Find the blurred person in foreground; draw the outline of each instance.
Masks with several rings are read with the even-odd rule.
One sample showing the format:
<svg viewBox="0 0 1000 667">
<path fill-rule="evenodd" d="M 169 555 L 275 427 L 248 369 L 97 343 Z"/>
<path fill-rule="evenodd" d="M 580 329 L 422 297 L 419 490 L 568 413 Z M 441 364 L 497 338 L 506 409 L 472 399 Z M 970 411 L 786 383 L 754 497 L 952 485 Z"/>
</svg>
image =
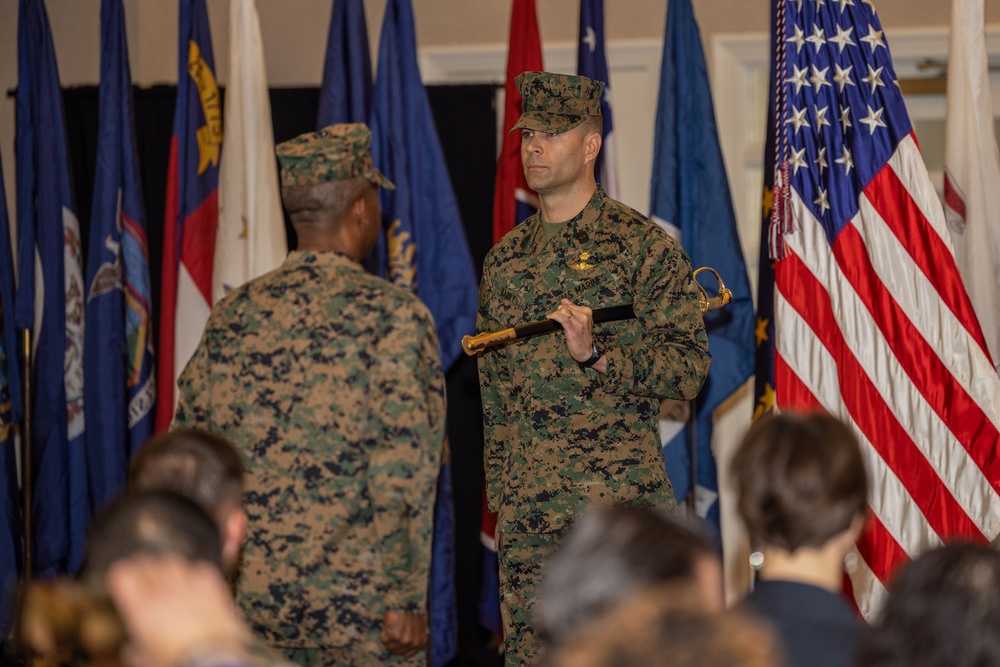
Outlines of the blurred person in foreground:
<svg viewBox="0 0 1000 667">
<path fill-rule="evenodd" d="M 682 598 L 690 601 L 696 609 L 707 613 L 723 611 L 722 571 L 718 556 L 700 533 L 663 511 L 639 507 L 616 506 L 592 509 L 578 517 L 543 573 L 534 615 L 541 634 L 551 648 L 572 643 L 577 636 L 600 623 L 607 612 L 633 593 L 660 584 L 672 583 L 676 591 L 691 588 Z"/>
<path fill-rule="evenodd" d="M 222 539 L 222 564 L 227 574 L 234 569 L 245 537 L 247 518 L 243 505 L 243 463 L 239 452 L 233 443 L 218 435 L 195 429 L 181 429 L 156 436 L 143 445 L 131 462 L 127 487 L 129 493 L 157 490 L 173 491 L 196 502 L 215 520 Z"/>
<path fill-rule="evenodd" d="M 879 616 L 864 638 L 859 663 L 860 667 L 980 667 L 1000 665 L 1000 553 L 993 549 L 964 543 L 953 543 L 929 550 L 901 568 L 890 583 L 888 599 Z"/>
<path fill-rule="evenodd" d="M 840 593 L 843 583 L 845 558 L 862 532 L 867 516 L 868 481 L 859 444 L 847 425 L 824 413 L 797 414 L 785 413 L 761 417 L 750 429 L 732 460 L 731 471 L 739 497 L 739 512 L 744 521 L 754 550 L 763 556 L 755 586 L 741 606 L 773 625 L 779 636 L 788 667 L 854 667 L 863 626 L 852 608 Z"/>
<path fill-rule="evenodd" d="M 89 534 L 86 558 L 77 581 L 65 579 L 34 583 L 27 589 L 19 632 L 26 645 L 42 656 L 40 664 L 128 665 L 132 667 L 177 667 L 196 664 L 205 667 L 288 666 L 257 644 L 235 608 L 221 568 L 222 542 L 215 523 L 194 501 L 169 491 L 150 491 L 119 497 L 98 514 Z"/>
<path fill-rule="evenodd" d="M 370 152 L 371 134 L 364 124 L 340 124 L 302 135 L 275 147 L 281 170 L 281 196 L 299 242 L 279 269 L 237 287 L 214 307 L 198 347 L 178 381 L 178 404 L 173 427 L 197 427 L 225 436 L 239 447 L 245 462 L 247 535 L 236 580 L 237 601 L 254 632 L 292 661 L 304 665 L 423 665 L 428 638 L 427 605 L 434 503 L 444 435 L 445 395 L 438 341 L 430 311 L 415 295 L 365 271 L 360 262 L 371 253 L 382 229 L 378 187 L 394 187 L 374 166 Z"/>
<path fill-rule="evenodd" d="M 699 608 L 702 604 L 702 594 L 689 586 L 675 584 L 659 585 L 635 592 L 610 609 L 597 624 L 590 627 L 573 641 L 553 650 L 544 660 L 545 667 L 781 667 L 780 649 L 769 628 L 750 616 L 734 611 L 714 613 Z"/>
</svg>

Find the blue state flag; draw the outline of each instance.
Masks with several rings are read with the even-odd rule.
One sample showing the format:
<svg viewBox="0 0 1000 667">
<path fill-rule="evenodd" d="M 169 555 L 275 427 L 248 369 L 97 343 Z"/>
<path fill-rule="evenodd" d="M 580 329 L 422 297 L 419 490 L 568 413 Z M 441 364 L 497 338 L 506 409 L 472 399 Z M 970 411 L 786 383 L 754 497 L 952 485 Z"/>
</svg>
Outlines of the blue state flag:
<svg viewBox="0 0 1000 667">
<path fill-rule="evenodd" d="M 0 449 L 0 464 L 3 468 L 0 472 L 0 632 L 7 636 L 14 594 L 22 566 L 22 525 L 15 451 L 14 426 L 21 417 L 20 382 L 16 352 L 16 339 L 13 315 L 14 291 L 13 258 L 2 170 L 0 166 Z"/>
<path fill-rule="evenodd" d="M 393 283 L 414 291 L 432 312 L 440 341 L 442 366 L 447 370 L 461 354 L 461 336 L 474 331 L 478 293 L 477 279 L 424 86 L 419 71 L 411 0 L 388 0 L 382 29 L 371 121 L 374 163 L 396 184 L 396 190 L 380 190 L 385 236 L 383 251 L 387 275 Z M 435 510 L 435 556 L 432 560 L 430 607 L 432 665 L 442 665 L 453 657 L 457 649 L 457 626 L 453 571 L 454 531 L 448 470 L 443 470 L 439 479 L 438 500 Z"/>
<path fill-rule="evenodd" d="M 440 341 L 442 366 L 447 370 L 462 353 L 461 338 L 474 330 L 478 295 L 478 282 L 426 93 L 419 73 L 411 2 L 407 0 L 389 0 L 380 40 L 379 63 L 370 125 L 373 133 L 372 151 L 376 166 L 396 184 L 396 190 L 380 189 L 384 227 L 387 276 L 396 284 L 414 291 L 432 312 Z"/>
<path fill-rule="evenodd" d="M 101 71 L 99 93 L 99 128 L 93 204 L 86 275 L 87 294 L 84 367 L 88 399 L 85 406 L 88 440 L 87 456 L 91 502 L 98 509 L 124 488 L 130 457 L 152 433 L 155 391 L 151 340 L 150 295 L 145 224 L 135 140 L 132 91 L 125 33 L 124 11 L 121 0 L 101 0 Z"/>
<path fill-rule="evenodd" d="M 717 470 L 711 448 L 713 411 L 751 376 L 754 360 L 754 322 L 753 303 L 720 146 L 702 45 L 690 0 L 671 0 L 668 9 L 656 122 L 651 194 L 651 217 L 677 235 L 695 267 L 708 266 L 717 270 L 733 293 L 734 303 L 705 316 L 712 362 L 708 380 L 696 400 L 696 505 L 699 515 L 719 525 Z M 664 448 L 667 471 L 679 500 L 685 497 L 691 490 L 690 428 L 688 424 Z M 714 294 L 714 278 L 703 283 Z"/>
<path fill-rule="evenodd" d="M 16 327 L 32 331 L 34 352 L 32 441 L 28 445 L 34 475 L 34 491 L 31 507 L 35 572 L 43 576 L 63 571 L 75 571 L 82 561 L 85 526 L 90 516 L 84 441 L 83 355 L 84 294 L 79 227 L 72 197 L 61 92 L 48 17 L 42 0 L 20 0 L 18 20 L 18 81 L 16 138 L 17 158 L 18 288 L 15 300 Z"/>
<path fill-rule="evenodd" d="M 603 143 L 598 159 L 595 163 L 595 174 L 597 182 L 601 184 L 607 194 L 613 198 L 620 196 L 616 163 L 611 105 L 611 86 L 606 57 L 604 31 L 604 0 L 580 0 L 580 12 L 578 53 L 578 74 L 606 83 L 601 101 L 601 108 L 603 123 Z"/>
<path fill-rule="evenodd" d="M 333 4 L 320 98 L 317 128 L 339 123 L 367 123 L 370 114 L 372 93 L 372 69 L 363 0 L 334 0 Z"/>
</svg>

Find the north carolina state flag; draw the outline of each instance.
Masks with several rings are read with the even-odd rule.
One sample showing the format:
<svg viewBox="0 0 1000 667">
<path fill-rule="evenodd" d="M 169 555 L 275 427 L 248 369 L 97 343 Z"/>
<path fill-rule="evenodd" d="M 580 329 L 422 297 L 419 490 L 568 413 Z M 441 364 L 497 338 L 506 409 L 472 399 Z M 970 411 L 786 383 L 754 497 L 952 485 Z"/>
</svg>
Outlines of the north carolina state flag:
<svg viewBox="0 0 1000 667">
<path fill-rule="evenodd" d="M 168 174 L 164 230 L 156 430 L 165 430 L 173 417 L 177 378 L 196 348 L 211 309 L 213 265 L 218 214 L 219 163 L 222 141 L 222 109 L 216 77 L 205 0 L 180 0 L 178 88 Z"/>
</svg>

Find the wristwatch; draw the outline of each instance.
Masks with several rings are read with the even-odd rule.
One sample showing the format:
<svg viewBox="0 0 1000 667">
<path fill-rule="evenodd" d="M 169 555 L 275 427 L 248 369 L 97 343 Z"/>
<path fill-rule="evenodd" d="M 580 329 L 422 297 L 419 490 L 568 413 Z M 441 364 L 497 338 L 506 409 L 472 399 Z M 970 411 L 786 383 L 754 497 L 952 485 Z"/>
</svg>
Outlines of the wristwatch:
<svg viewBox="0 0 1000 667">
<path fill-rule="evenodd" d="M 581 369 L 590 369 L 604 354 L 604 350 L 597 345 L 596 340 L 593 343 L 593 351 L 591 356 L 587 360 L 578 362 Z"/>
</svg>

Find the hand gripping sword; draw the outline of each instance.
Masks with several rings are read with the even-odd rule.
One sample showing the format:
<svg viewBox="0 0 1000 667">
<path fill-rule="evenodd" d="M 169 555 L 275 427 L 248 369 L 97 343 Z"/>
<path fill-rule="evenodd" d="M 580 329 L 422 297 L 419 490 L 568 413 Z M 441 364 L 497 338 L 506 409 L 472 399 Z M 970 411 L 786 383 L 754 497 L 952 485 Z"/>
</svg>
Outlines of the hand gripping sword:
<svg viewBox="0 0 1000 667">
<path fill-rule="evenodd" d="M 548 318 L 495 332 L 482 333 L 475 336 L 465 335 L 462 340 L 463 349 L 467 355 L 471 356 L 494 346 L 560 330 L 562 325 L 555 321 Z M 710 267 L 702 267 L 692 272 L 695 277 L 702 271 L 710 271 L 717 279 L 718 291 L 715 296 L 710 297 L 706 291 L 696 280 L 695 283 L 699 290 L 699 308 L 702 314 L 719 309 L 732 302 L 733 298 L 731 291 L 725 286 L 719 273 Z M 631 319 L 636 317 L 631 303 L 609 307 L 594 309 L 592 315 L 594 324 Z"/>
</svg>

